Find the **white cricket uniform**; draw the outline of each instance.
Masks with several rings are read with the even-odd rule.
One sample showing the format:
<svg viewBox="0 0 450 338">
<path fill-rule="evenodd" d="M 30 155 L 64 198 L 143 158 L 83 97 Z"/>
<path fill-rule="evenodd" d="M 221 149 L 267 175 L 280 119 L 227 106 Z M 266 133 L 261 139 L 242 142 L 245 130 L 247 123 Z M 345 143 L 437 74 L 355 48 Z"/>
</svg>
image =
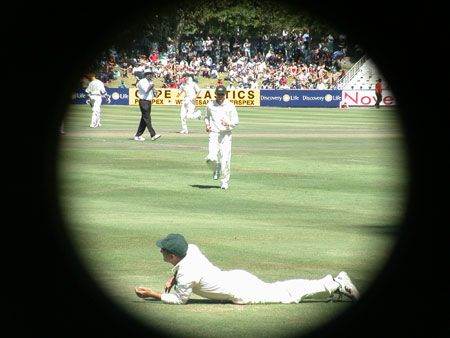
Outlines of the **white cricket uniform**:
<svg viewBox="0 0 450 338">
<path fill-rule="evenodd" d="M 93 79 L 89 84 L 85 91 L 89 97 L 91 104 L 92 111 L 91 122 L 90 127 L 95 128 L 101 126 L 101 109 L 102 97 L 107 93 L 103 82 L 97 79 Z"/>
<path fill-rule="evenodd" d="M 227 185 L 230 179 L 231 157 L 232 131 L 239 123 L 238 113 L 234 104 L 227 99 L 226 98 L 220 106 L 215 99 L 207 103 L 206 107 L 205 124 L 211 128 L 209 135 L 209 146 L 207 158 L 213 163 L 217 162 L 220 167 L 222 185 Z M 209 169 L 216 170 L 216 168 L 211 168 Z M 224 123 L 229 125 L 225 127 Z"/>
<path fill-rule="evenodd" d="M 200 90 L 199 86 L 193 81 L 191 77 L 188 77 L 187 82 L 180 86 L 180 93 L 184 93 L 185 95 L 181 105 L 180 113 L 180 117 L 181 121 L 182 131 L 188 131 L 187 123 L 187 119 L 197 119 L 202 115 L 200 110 L 195 111 L 196 98 Z"/>
<path fill-rule="evenodd" d="M 205 298 L 216 300 L 230 301 L 236 304 L 273 303 L 297 303 L 307 300 L 328 300 L 338 288 L 338 283 L 334 281 L 331 275 L 318 280 L 295 279 L 270 283 L 265 282 L 245 270 L 234 270 L 224 271 L 213 265 L 202 253 L 196 245 L 189 244 L 186 256 L 172 269 L 176 276 L 176 284 L 174 288 L 175 293 L 163 293 L 160 298 L 164 303 L 177 304 L 186 304 L 192 293 Z"/>
</svg>

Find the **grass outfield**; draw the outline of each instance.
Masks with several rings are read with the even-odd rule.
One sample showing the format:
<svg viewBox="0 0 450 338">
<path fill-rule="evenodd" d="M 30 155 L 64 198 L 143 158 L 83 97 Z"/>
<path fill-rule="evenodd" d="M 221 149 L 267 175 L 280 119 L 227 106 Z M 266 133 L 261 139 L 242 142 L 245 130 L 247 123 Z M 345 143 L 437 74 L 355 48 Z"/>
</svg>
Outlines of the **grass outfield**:
<svg viewBox="0 0 450 338">
<path fill-rule="evenodd" d="M 66 134 L 61 136 L 60 153 L 60 196 L 71 238 L 88 271 L 107 295 L 142 322 L 178 336 L 189 337 L 284 337 L 294 332 L 306 333 L 331 320 L 350 307 L 352 303 L 309 303 L 242 306 L 216 303 L 198 298 L 184 306 L 170 306 L 157 301 L 138 299 L 134 293 L 134 286 L 142 285 L 161 290 L 171 271 L 171 266 L 163 261 L 154 241 L 172 232 L 183 233 L 189 241 L 198 245 L 213 263 L 224 269 L 246 269 L 266 281 L 300 278 L 316 279 L 330 273 L 335 275 L 342 270 L 347 271 L 363 294 L 388 259 L 395 243 L 398 223 L 402 221 L 407 183 L 407 174 L 403 140 L 395 109 L 336 109 L 238 108 L 240 123 L 233 135 L 230 190 L 221 190 L 204 163 L 207 150 L 207 138 L 202 121 L 189 120 L 190 135 L 180 135 L 179 107 L 154 106 L 152 114 L 154 129 L 163 136 L 159 141 L 132 141 L 140 118 L 138 106 L 102 106 L 102 128 L 90 129 L 90 106 L 71 106 L 65 122 Z"/>
</svg>

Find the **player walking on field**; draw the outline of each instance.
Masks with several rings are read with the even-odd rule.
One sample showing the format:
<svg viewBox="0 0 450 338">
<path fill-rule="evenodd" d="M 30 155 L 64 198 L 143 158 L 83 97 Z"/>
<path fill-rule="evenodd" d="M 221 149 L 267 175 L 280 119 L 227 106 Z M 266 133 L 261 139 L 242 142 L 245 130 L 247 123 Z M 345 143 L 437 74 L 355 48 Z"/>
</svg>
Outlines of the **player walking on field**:
<svg viewBox="0 0 450 338">
<path fill-rule="evenodd" d="M 183 82 L 180 87 L 180 91 L 177 97 L 178 97 L 184 93 L 184 98 L 181 105 L 180 112 L 181 125 L 182 129 L 179 133 L 184 134 L 188 134 L 187 119 L 201 119 L 201 111 L 199 110 L 195 111 L 196 98 L 200 91 L 199 86 L 193 81 L 192 77 L 187 74 L 183 77 Z"/>
<path fill-rule="evenodd" d="M 136 287 L 135 292 L 138 297 L 143 298 L 151 297 L 160 300 L 164 303 L 175 304 L 186 304 L 193 294 L 209 299 L 227 301 L 236 304 L 276 303 L 298 303 L 306 301 L 353 301 L 359 299 L 359 292 L 346 272 L 342 271 L 335 277 L 329 274 L 320 279 L 294 279 L 272 282 L 265 282 L 254 275 L 244 270 L 222 270 L 211 263 L 196 245 L 187 243 L 185 238 L 179 234 L 170 234 L 156 242 L 165 261 L 173 265 L 172 270 L 173 274 L 165 284 L 165 291 L 162 293 L 147 287 Z M 173 286 L 175 293 L 170 293 Z"/>
<path fill-rule="evenodd" d="M 90 128 L 97 128 L 101 126 L 101 108 L 102 98 L 105 97 L 107 103 L 110 103 L 110 97 L 107 93 L 103 82 L 97 79 L 94 74 L 90 74 L 90 82 L 85 90 L 88 97 L 87 103 L 91 106 L 92 111 Z"/>
<path fill-rule="evenodd" d="M 215 93 L 216 99 L 209 102 L 206 107 L 206 111 L 205 120 L 206 130 L 209 134 L 208 154 L 206 158 L 207 165 L 213 172 L 213 179 L 217 180 L 221 177 L 221 189 L 228 189 L 230 177 L 231 156 L 232 136 L 232 131 L 239 123 L 238 113 L 234 104 L 225 98 L 227 89 L 223 86 L 217 86 Z"/>
</svg>

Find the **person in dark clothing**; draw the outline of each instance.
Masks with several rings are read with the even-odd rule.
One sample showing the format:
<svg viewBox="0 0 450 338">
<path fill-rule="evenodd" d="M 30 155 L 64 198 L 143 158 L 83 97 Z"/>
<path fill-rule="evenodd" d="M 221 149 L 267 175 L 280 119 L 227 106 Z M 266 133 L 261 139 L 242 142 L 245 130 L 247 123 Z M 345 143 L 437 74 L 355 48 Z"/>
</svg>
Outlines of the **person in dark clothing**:
<svg viewBox="0 0 450 338">
<path fill-rule="evenodd" d="M 376 84 L 375 87 L 376 102 L 375 105 L 376 108 L 380 108 L 380 104 L 382 100 L 382 80 L 380 79 L 378 79 Z"/>
</svg>

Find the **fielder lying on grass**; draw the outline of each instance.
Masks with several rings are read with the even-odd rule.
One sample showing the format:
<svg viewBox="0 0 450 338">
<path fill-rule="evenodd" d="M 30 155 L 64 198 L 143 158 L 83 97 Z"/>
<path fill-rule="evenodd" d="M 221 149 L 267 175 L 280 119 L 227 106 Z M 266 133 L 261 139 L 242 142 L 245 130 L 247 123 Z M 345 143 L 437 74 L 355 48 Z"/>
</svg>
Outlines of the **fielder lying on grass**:
<svg viewBox="0 0 450 338">
<path fill-rule="evenodd" d="M 304 301 L 344 301 L 355 300 L 359 299 L 359 293 L 346 273 L 342 271 L 334 279 L 330 274 L 318 280 L 295 279 L 270 283 L 265 282 L 245 270 L 236 270 L 224 271 L 215 266 L 204 256 L 196 245 L 187 243 L 184 237 L 179 234 L 169 234 L 168 236 L 156 242 L 165 261 L 172 264 L 174 275 L 168 279 L 165 285 L 165 291 L 161 293 L 146 287 L 135 287 L 136 296 L 143 298 L 153 297 L 165 303 L 176 304 L 186 304 L 193 293 L 202 297 L 215 300 L 229 301 L 235 304 L 274 303 L 298 303 Z M 173 286 L 175 293 L 170 293 Z"/>
</svg>

